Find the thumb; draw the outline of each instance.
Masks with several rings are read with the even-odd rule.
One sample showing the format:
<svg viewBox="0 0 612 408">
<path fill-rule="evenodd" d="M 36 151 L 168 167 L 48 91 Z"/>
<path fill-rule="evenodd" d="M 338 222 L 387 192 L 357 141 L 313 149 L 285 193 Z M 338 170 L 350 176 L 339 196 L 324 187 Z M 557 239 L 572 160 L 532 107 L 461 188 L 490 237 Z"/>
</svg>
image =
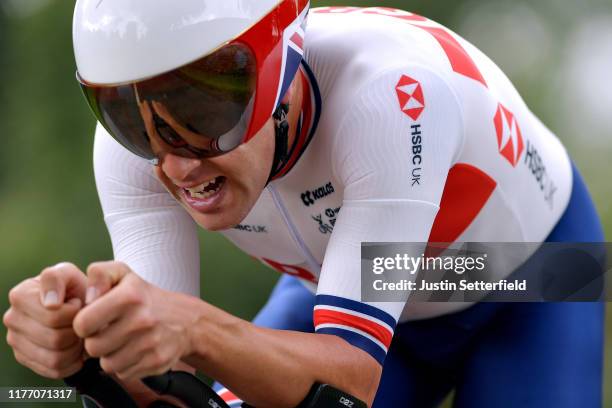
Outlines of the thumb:
<svg viewBox="0 0 612 408">
<path fill-rule="evenodd" d="M 65 301 L 67 294 L 71 297 L 83 298 L 85 293 L 86 279 L 83 273 L 73 264 L 65 262 L 44 269 L 39 276 L 41 303 L 47 308 L 55 309 L 61 306 Z"/>
<path fill-rule="evenodd" d="M 105 262 L 97 262 L 90 264 L 87 270 L 87 276 L 88 280 L 87 285 L 86 304 L 88 304 L 107 292 L 113 287 L 117 285 L 121 280 L 131 272 L 130 268 L 125 263 L 114 261 L 107 261 Z"/>
</svg>

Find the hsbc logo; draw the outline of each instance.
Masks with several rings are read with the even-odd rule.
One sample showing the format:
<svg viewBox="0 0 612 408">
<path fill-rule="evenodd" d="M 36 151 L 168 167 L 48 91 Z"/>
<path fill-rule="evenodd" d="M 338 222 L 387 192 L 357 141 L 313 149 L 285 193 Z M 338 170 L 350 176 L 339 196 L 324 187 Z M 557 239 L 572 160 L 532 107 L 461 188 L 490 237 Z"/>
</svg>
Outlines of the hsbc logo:
<svg viewBox="0 0 612 408">
<path fill-rule="evenodd" d="M 421 85 L 420 83 L 407 75 L 403 75 L 400 79 L 396 86 L 396 91 L 401 110 L 414 121 L 417 121 L 425 108 L 425 102 Z"/>
<path fill-rule="evenodd" d="M 513 167 L 516 167 L 524 150 L 524 142 L 520 128 L 512 112 L 511 112 L 500 103 L 498 106 L 494 119 L 497 137 L 499 152 Z"/>
</svg>

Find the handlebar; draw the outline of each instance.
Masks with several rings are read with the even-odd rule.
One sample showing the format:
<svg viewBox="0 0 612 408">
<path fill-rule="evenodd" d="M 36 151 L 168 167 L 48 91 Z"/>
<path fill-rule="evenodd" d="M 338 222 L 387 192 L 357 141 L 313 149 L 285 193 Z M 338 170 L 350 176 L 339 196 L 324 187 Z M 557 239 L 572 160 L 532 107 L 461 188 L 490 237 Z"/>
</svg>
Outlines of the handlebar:
<svg viewBox="0 0 612 408">
<path fill-rule="evenodd" d="M 138 406 L 125 389 L 110 376 L 101 369 L 98 359 L 88 359 L 81 370 L 75 374 L 64 379 L 67 385 L 75 388 L 86 400 L 96 404 L 100 408 L 120 407 L 125 408 L 137 408 Z M 195 376 L 189 373 L 180 371 L 170 371 L 161 375 L 144 378 L 142 382 L 153 391 L 160 395 L 173 396 L 190 408 L 230 408 L 228 404 L 210 387 Z M 318 384 L 313 385 L 305 400 L 296 408 L 367 408 L 366 404 L 353 396 L 336 389 L 326 384 Z M 174 404 L 159 400 L 151 404 L 148 408 L 177 408 Z M 241 408 L 254 408 L 243 402 Z"/>
<path fill-rule="evenodd" d="M 100 368 L 99 359 L 88 359 L 82 369 L 75 374 L 64 379 L 67 385 L 75 388 L 78 393 L 101 408 L 119 407 L 126 408 L 139 408 L 124 388 Z M 196 377 L 186 372 L 170 371 L 162 375 L 149 377 L 142 380 L 149 388 L 161 395 L 169 395 L 177 398 L 191 408 L 229 408 L 222 398 L 207 385 Z M 175 405 L 162 401 L 156 401 L 150 408 L 175 407 Z"/>
</svg>

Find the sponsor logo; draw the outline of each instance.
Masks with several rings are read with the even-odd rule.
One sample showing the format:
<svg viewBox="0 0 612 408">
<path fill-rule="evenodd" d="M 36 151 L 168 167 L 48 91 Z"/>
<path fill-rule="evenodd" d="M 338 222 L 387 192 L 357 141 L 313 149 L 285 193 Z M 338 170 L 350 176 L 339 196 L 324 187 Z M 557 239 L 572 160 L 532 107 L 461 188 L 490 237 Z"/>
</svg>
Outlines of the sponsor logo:
<svg viewBox="0 0 612 408">
<path fill-rule="evenodd" d="M 336 222 L 336 217 L 338 216 L 341 206 L 336 208 L 330 208 L 326 209 L 324 213 L 316 215 L 311 216 L 313 220 L 317 222 L 319 231 L 323 234 L 327 234 L 333 232 L 333 228 Z"/>
<path fill-rule="evenodd" d="M 339 400 L 339 403 L 345 406 L 350 408 L 353 407 L 354 403 L 354 401 L 349 400 L 351 399 L 347 399 L 347 398 L 342 396 Z"/>
<path fill-rule="evenodd" d="M 412 152 L 413 156 L 412 159 L 413 168 L 411 172 L 412 180 L 411 186 L 420 185 L 421 178 L 422 174 L 422 168 L 423 158 L 422 154 L 423 150 L 422 143 L 422 139 L 421 124 L 416 124 L 411 126 L 411 134 Z"/>
<path fill-rule="evenodd" d="M 546 201 L 551 209 L 554 207 L 554 196 L 558 188 L 552 180 L 547 172 L 546 167 L 543 162 L 543 160 L 535 146 L 528 141 L 527 142 L 526 153 L 524 163 L 531 172 L 539 186 L 540 190 L 543 192 L 545 201 Z"/>
<path fill-rule="evenodd" d="M 212 408 L 221 408 L 221 405 L 217 403 L 214 399 L 210 398 L 208 401 L 208 405 Z"/>
<path fill-rule="evenodd" d="M 266 233 L 268 232 L 266 226 L 262 225 L 253 225 L 243 224 L 239 224 L 233 228 L 242 231 L 259 233 Z"/>
<path fill-rule="evenodd" d="M 408 76 L 404 75 L 400 79 L 396 86 L 396 91 L 401 110 L 414 121 L 418 120 L 425 107 L 425 103 L 422 88 L 419 82 Z"/>
<path fill-rule="evenodd" d="M 524 142 L 520 128 L 512 112 L 511 112 L 500 103 L 498 106 L 494 119 L 497 137 L 499 152 L 513 167 L 516 167 L 524 150 Z"/>
<path fill-rule="evenodd" d="M 309 206 L 313 204 L 318 200 L 327 196 L 335 192 L 333 185 L 330 181 L 326 184 L 318 188 L 313 190 L 309 190 L 301 194 L 301 199 L 305 206 Z"/>
</svg>

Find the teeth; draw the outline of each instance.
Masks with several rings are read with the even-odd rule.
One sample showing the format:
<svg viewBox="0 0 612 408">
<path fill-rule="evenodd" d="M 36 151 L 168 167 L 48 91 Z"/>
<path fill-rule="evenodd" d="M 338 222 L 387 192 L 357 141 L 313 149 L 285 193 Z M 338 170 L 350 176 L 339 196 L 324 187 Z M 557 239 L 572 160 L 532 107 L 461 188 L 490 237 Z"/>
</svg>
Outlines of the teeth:
<svg viewBox="0 0 612 408">
<path fill-rule="evenodd" d="M 191 196 L 191 197 L 196 198 L 204 199 L 208 198 L 216 193 L 216 189 L 215 191 L 209 192 L 204 192 L 200 193 L 196 192 L 189 192 Z"/>
<path fill-rule="evenodd" d="M 223 183 L 220 183 L 215 190 L 207 191 L 203 191 L 206 187 L 215 182 L 216 178 L 203 183 L 200 185 L 190 188 L 185 189 L 191 197 L 200 199 L 204 199 L 208 198 L 212 196 L 218 192 Z"/>
<path fill-rule="evenodd" d="M 198 193 L 203 191 L 208 185 L 213 183 L 215 179 L 213 179 L 203 183 L 200 185 L 191 188 L 185 189 L 187 190 L 191 193 Z"/>
</svg>

